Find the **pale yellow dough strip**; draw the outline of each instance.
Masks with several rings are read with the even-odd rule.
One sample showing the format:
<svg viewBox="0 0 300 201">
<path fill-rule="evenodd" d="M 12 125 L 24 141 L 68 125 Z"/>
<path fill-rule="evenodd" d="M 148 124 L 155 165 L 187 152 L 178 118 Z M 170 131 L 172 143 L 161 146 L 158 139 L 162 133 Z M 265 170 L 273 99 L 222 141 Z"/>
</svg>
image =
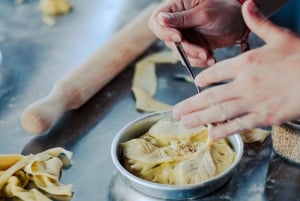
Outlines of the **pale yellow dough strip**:
<svg viewBox="0 0 300 201">
<path fill-rule="evenodd" d="M 253 129 L 247 130 L 246 130 L 240 133 L 240 135 L 242 138 L 244 143 L 251 143 L 258 142 L 263 143 L 268 136 L 269 136 L 271 132 L 269 131 L 258 128 Z"/>
<path fill-rule="evenodd" d="M 60 183 L 61 168 L 68 167 L 71 165 L 72 152 L 66 150 L 60 147 L 56 147 L 34 155 L 23 156 L 16 154 L 0 155 L 0 159 L 4 159 L 0 165 L 4 171 L 0 171 L 0 197 L 9 198 L 17 198 L 26 201 L 50 201 L 53 197 L 56 200 L 71 200 L 73 193 L 72 188 L 73 188 L 72 184 L 67 185 Z M 6 168 L 10 163 L 10 167 Z"/>
<path fill-rule="evenodd" d="M 10 167 L 16 163 L 20 160 L 21 160 L 23 156 L 19 154 L 0 154 L 0 171 L 4 171 L 8 169 Z"/>
<path fill-rule="evenodd" d="M 19 161 L 12 166 L 3 173 L 0 178 L 0 189 L 6 184 L 9 179 L 14 173 L 23 168 L 28 164 L 29 164 L 31 160 L 32 160 L 34 156 L 32 155 L 28 155 L 30 156 L 25 156 Z"/>
<path fill-rule="evenodd" d="M 136 99 L 136 108 L 143 111 L 148 112 L 167 110 L 171 109 L 172 106 L 163 103 L 154 99 L 153 96 L 155 95 L 157 88 L 157 81 L 155 71 L 155 63 L 175 63 L 178 61 L 171 52 L 159 52 L 161 53 L 156 53 L 148 56 L 136 63 L 135 70 L 132 86 L 132 91 Z"/>
</svg>

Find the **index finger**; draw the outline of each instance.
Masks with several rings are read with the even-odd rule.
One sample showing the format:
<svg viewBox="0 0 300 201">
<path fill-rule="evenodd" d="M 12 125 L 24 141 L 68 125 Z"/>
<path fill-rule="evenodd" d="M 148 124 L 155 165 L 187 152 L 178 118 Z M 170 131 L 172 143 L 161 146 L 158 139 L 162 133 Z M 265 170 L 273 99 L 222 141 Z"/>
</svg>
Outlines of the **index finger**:
<svg viewBox="0 0 300 201">
<path fill-rule="evenodd" d="M 225 60 L 217 63 L 204 70 L 197 75 L 195 79 L 195 83 L 199 86 L 201 87 L 205 87 L 215 83 L 217 83 L 232 80 L 237 76 L 240 62 L 240 56 L 234 58 Z"/>
</svg>

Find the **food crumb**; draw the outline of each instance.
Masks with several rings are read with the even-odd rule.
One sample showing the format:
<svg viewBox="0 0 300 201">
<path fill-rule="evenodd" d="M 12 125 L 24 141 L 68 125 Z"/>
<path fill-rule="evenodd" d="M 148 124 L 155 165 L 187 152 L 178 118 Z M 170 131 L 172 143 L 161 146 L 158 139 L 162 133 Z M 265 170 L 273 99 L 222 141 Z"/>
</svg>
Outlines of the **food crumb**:
<svg viewBox="0 0 300 201">
<path fill-rule="evenodd" d="M 70 12 L 71 11 L 73 7 L 71 3 L 67 0 L 40 0 L 40 8 L 42 12 L 44 15 L 53 16 L 63 15 Z"/>
<path fill-rule="evenodd" d="M 54 17 L 46 15 L 44 15 L 42 16 L 42 20 L 46 25 L 50 26 L 54 26 L 56 23 L 56 19 Z"/>
</svg>

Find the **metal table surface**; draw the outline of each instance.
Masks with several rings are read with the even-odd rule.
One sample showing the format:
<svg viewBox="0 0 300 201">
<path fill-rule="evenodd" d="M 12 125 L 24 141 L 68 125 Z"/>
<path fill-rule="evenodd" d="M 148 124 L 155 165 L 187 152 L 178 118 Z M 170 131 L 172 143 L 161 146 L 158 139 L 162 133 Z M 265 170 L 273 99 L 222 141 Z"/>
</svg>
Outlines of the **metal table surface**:
<svg viewBox="0 0 300 201">
<path fill-rule="evenodd" d="M 143 114 L 135 110 L 135 103 L 130 90 L 133 73 L 134 63 L 128 66 L 124 71 L 80 108 L 67 113 L 47 132 L 39 136 L 31 136 L 24 131 L 20 123 L 20 117 L 26 106 L 48 94 L 56 80 L 78 66 L 82 62 L 94 51 L 102 45 L 125 23 L 131 19 L 144 7 L 151 2 L 144 0 L 87 0 L 83 1 L 73 0 L 74 11 L 60 18 L 55 26 L 50 27 L 43 24 L 38 7 L 38 2 L 29 0 L 20 5 L 16 5 L 13 0 L 0 0 L 0 49 L 4 58 L 0 68 L 0 153 L 36 153 L 52 147 L 61 146 L 73 152 L 73 166 L 63 172 L 62 182 L 74 184 L 74 201 L 91 200 L 111 201 L 124 200 L 157 200 L 141 194 L 132 189 L 121 180 L 111 160 L 110 147 L 113 137 L 124 125 Z M 262 144 L 247 144 L 242 161 L 231 180 L 214 193 L 198 200 L 230 200 L 239 201 L 253 200 L 257 201 L 274 200 L 300 200 L 300 170 L 298 166 L 288 163 L 273 153 L 270 137 Z M 172 104 L 194 94 L 194 88 L 189 84 L 173 79 L 173 73 L 185 73 L 179 63 L 175 65 L 158 65 L 157 70 L 159 88 L 156 97 L 160 100 Z M 140 58 L 148 54 L 164 50 L 164 45 L 157 40 Z M 225 48 L 216 52 L 219 61 L 236 54 L 236 50 L 232 51 Z M 252 45 L 259 46 L 263 43 L 252 40 Z"/>
</svg>

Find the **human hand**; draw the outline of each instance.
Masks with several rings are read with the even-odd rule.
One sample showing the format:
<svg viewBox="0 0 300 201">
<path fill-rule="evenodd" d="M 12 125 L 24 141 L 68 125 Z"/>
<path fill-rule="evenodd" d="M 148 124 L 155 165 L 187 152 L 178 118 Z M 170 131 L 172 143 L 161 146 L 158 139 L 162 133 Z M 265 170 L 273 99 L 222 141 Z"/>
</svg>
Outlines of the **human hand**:
<svg viewBox="0 0 300 201">
<path fill-rule="evenodd" d="M 300 53 L 300 38 L 290 31 L 286 29 L 276 26 L 260 14 L 253 0 L 248 0 L 243 6 L 242 11 L 246 23 L 251 30 L 266 42 L 266 45 L 250 51 L 236 57 L 218 63 L 203 71 L 196 78 L 196 83 L 202 87 L 215 83 L 223 81 L 230 81 L 223 85 L 212 87 L 176 105 L 173 110 L 174 117 L 181 120 L 182 124 L 187 127 L 192 127 L 217 122 L 223 122 L 225 123 L 213 127 L 210 134 L 212 138 L 216 139 L 225 137 L 243 130 L 252 128 L 279 124 L 287 121 L 294 120 L 300 117 Z"/>
<path fill-rule="evenodd" d="M 242 36 L 245 30 L 245 24 L 241 12 L 241 4 L 236 0 L 197 0 L 193 1 L 189 0 L 172 0 L 166 2 L 154 11 L 149 21 L 149 27 L 159 38 L 165 42 L 168 47 L 172 49 L 178 57 L 174 42 L 182 42 L 182 45 L 190 61 L 193 66 L 204 67 L 214 64 L 213 54 L 212 50 L 216 48 L 235 44 Z"/>
</svg>

